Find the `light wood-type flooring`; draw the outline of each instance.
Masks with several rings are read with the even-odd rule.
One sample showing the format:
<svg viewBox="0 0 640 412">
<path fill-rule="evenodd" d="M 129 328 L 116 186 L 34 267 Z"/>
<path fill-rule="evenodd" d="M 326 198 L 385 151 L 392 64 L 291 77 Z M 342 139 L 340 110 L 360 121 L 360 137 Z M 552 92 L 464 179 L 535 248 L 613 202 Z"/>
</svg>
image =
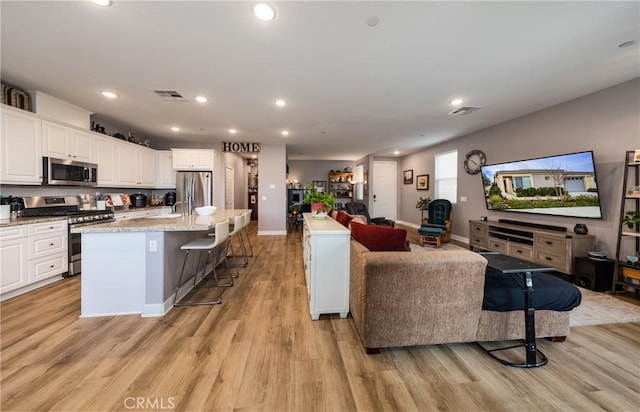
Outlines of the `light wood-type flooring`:
<svg viewBox="0 0 640 412">
<path fill-rule="evenodd" d="M 519 369 L 501 365 L 473 344 L 436 345 L 385 350 L 381 355 L 366 355 L 350 318 L 323 315 L 317 322 L 310 319 L 302 264 L 301 229 L 284 236 L 256 236 L 256 222 L 251 225 L 255 254 L 248 268 L 243 269 L 234 287 L 224 290 L 223 305 L 175 308 L 162 318 L 131 316 L 79 319 L 81 277 L 70 278 L 0 304 L 1 330 L 0 411 L 95 411 L 160 410 L 203 411 L 207 410 L 312 411 L 637 411 L 640 407 L 640 324 L 618 324 L 573 328 L 566 343 L 553 343 L 540 339 L 539 346 L 550 360 L 548 365 L 535 369 Z M 114 261 L 114 267 L 128 263 Z"/>
</svg>

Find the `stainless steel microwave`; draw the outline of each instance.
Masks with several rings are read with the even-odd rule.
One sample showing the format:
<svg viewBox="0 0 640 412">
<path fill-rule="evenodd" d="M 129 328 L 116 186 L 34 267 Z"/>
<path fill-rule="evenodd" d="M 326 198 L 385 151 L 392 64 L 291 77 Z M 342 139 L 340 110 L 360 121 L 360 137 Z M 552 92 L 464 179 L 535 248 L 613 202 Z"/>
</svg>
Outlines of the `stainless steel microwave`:
<svg viewBox="0 0 640 412">
<path fill-rule="evenodd" d="M 43 157 L 43 185 L 50 185 L 79 186 L 93 186 L 97 185 L 97 164 L 94 164 L 54 158 Z"/>
</svg>

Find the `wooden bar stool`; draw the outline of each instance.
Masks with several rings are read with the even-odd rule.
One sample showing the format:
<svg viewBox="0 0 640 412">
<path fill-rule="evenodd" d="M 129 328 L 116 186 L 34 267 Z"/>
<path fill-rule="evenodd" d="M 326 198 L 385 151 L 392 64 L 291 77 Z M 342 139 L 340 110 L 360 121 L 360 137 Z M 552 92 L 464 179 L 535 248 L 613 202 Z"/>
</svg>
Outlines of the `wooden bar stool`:
<svg viewBox="0 0 640 412">
<path fill-rule="evenodd" d="M 185 256 L 179 278 L 178 283 L 174 297 L 174 306 L 214 305 L 222 303 L 222 295 L 220 287 L 233 286 L 233 278 L 230 283 L 221 285 L 218 281 L 217 274 L 214 267 L 221 261 L 220 256 L 226 249 L 228 245 L 229 235 L 229 220 L 215 224 L 215 237 L 207 237 L 191 241 L 181 246 L 181 250 L 185 250 Z M 194 288 L 216 288 L 217 292 L 217 300 L 177 302 L 180 287 L 181 287 L 187 261 L 192 250 L 200 253 L 196 266 L 195 272 L 186 279 L 194 278 Z M 206 286 L 196 286 L 198 275 L 202 271 L 202 281 L 207 277 L 207 267 L 212 264 L 212 270 L 214 285 Z"/>
</svg>

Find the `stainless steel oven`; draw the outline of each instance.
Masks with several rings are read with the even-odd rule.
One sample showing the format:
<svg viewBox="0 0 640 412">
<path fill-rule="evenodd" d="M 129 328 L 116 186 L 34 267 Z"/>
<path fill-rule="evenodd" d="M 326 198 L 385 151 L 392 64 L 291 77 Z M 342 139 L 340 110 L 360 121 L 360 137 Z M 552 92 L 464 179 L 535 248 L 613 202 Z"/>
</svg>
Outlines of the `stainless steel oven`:
<svg viewBox="0 0 640 412">
<path fill-rule="evenodd" d="M 96 224 L 114 220 L 114 213 L 110 210 L 80 210 L 80 199 L 75 196 L 42 196 L 38 197 L 27 197 L 23 198 L 25 207 L 23 211 L 23 217 L 46 216 L 63 216 L 67 218 L 68 226 L 69 230 L 68 235 L 68 261 L 69 269 L 67 274 L 63 275 L 65 277 L 76 275 L 81 273 L 81 234 L 71 233 L 71 229 L 74 227 Z"/>
<path fill-rule="evenodd" d="M 69 160 L 43 157 L 43 184 L 48 185 L 81 186 L 95 186 L 97 183 L 97 164 L 80 162 Z"/>
</svg>

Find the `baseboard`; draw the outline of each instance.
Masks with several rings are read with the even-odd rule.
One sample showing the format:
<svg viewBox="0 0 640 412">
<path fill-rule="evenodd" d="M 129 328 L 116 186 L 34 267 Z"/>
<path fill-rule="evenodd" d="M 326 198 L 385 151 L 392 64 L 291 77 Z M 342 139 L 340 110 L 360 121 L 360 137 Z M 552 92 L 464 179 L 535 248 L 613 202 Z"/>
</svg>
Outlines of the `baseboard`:
<svg viewBox="0 0 640 412">
<path fill-rule="evenodd" d="M 0 302 L 4 301 L 23 294 L 37 289 L 41 287 L 66 279 L 59 275 L 36 282 L 14 290 L 3 293 L 0 297 Z"/>
</svg>

